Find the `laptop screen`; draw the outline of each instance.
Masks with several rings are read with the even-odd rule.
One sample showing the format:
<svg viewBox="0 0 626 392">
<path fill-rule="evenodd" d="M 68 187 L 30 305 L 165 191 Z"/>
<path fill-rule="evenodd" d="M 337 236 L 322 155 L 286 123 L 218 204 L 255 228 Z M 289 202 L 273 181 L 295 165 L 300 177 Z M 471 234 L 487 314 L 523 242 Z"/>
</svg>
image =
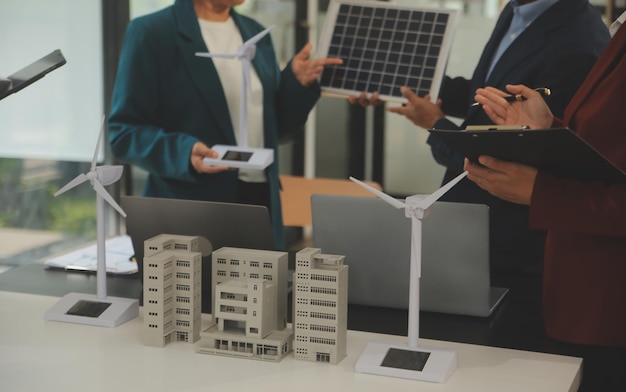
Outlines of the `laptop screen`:
<svg viewBox="0 0 626 392">
<path fill-rule="evenodd" d="M 349 303 L 354 304 L 408 309 L 411 235 L 411 220 L 405 217 L 403 209 L 395 209 L 384 201 L 376 198 L 328 195 L 312 195 L 313 245 L 321 249 L 323 253 L 346 255 L 346 264 L 350 266 L 349 289 Z M 432 206 L 429 216 L 422 221 L 422 266 L 420 284 L 420 306 L 422 310 L 484 316 L 490 314 L 489 237 L 489 211 L 487 206 L 478 204 L 437 202 Z"/>
<path fill-rule="evenodd" d="M 202 273 L 202 313 L 209 313 L 211 293 L 211 271 L 210 252 L 226 246 L 231 247 L 267 250 L 274 250 L 273 234 L 268 209 L 263 206 L 229 203 L 129 196 L 121 196 L 120 204 L 127 214 L 126 221 L 126 232 L 131 237 L 140 275 L 143 274 L 142 264 L 144 252 L 144 241 L 160 234 L 170 234 L 200 237 L 200 247 L 203 254 Z"/>
</svg>

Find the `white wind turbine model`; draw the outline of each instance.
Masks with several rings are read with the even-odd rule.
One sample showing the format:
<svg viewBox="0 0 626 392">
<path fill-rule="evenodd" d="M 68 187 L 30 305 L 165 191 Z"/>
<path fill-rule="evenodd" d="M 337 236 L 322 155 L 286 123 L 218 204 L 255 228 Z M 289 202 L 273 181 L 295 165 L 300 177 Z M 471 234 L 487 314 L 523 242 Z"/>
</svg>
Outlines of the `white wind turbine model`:
<svg viewBox="0 0 626 392">
<path fill-rule="evenodd" d="M 89 172 L 79 175 L 55 193 L 55 197 L 89 180 L 97 195 L 97 294 L 71 293 L 67 294 L 45 313 L 44 318 L 50 320 L 111 327 L 115 327 L 138 316 L 139 307 L 137 300 L 107 296 L 106 276 L 105 227 L 105 201 L 113 207 L 120 214 L 125 217 L 125 213 L 103 186 L 109 185 L 119 180 L 123 172 L 123 166 L 96 166 L 97 157 L 104 132 L 105 118 L 103 117 L 97 143 Z"/>
<path fill-rule="evenodd" d="M 373 342 L 368 345 L 356 364 L 357 372 L 369 373 L 434 382 L 445 382 L 457 367 L 457 350 L 418 346 L 420 305 L 419 301 L 421 269 L 421 263 L 422 219 L 426 218 L 432 205 L 436 201 L 468 174 L 464 172 L 430 195 L 414 195 L 406 198 L 404 203 L 352 177 L 349 179 L 376 195 L 397 209 L 404 208 L 406 217 L 412 220 L 409 300 L 408 341 L 407 345 Z"/>
<path fill-rule="evenodd" d="M 201 57 L 235 59 L 241 61 L 242 71 L 242 79 L 240 101 L 239 126 L 239 146 L 217 145 L 211 147 L 219 153 L 218 158 L 205 158 L 202 162 L 206 165 L 217 165 L 244 168 L 263 169 L 272 163 L 274 158 L 272 149 L 258 148 L 252 148 L 248 147 L 247 142 L 248 125 L 247 118 L 247 105 L 248 95 L 251 91 L 251 64 L 256 52 L 256 43 L 269 33 L 274 26 L 272 25 L 254 36 L 245 42 L 237 49 L 236 53 L 218 53 L 198 52 L 194 55 Z"/>
</svg>

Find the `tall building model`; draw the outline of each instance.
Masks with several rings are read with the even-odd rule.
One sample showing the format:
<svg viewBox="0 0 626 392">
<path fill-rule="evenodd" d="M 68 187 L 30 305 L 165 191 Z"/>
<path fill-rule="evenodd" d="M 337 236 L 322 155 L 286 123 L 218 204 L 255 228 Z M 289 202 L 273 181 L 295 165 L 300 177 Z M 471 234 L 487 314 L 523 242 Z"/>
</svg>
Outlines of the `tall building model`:
<svg viewBox="0 0 626 392">
<path fill-rule="evenodd" d="M 222 355 L 278 362 L 293 349 L 296 359 L 338 364 L 347 354 L 347 324 L 348 266 L 344 265 L 345 256 L 322 254 L 319 248 L 305 248 L 296 254 L 296 269 L 293 282 L 293 329 L 287 328 L 288 308 L 288 253 L 284 252 L 225 247 L 212 252 L 212 302 L 213 319 L 205 330 L 201 331 L 201 278 L 202 254 L 199 250 L 198 237 L 180 236 L 163 234 L 144 241 L 144 272 L 143 339 L 144 345 L 162 347 L 172 341 L 194 342 L 197 353 Z"/>
<path fill-rule="evenodd" d="M 294 330 L 294 346 L 295 358 L 299 359 L 337 364 L 347 355 L 347 313 L 348 291 L 348 266 L 344 264 L 345 256 L 321 254 L 321 250 L 317 248 L 305 248 L 296 254 L 296 270 L 294 276 L 293 302 L 294 306 L 293 322 Z"/>
<path fill-rule="evenodd" d="M 161 234 L 144 242 L 143 278 L 143 330 L 142 337 L 144 345 L 159 347 L 163 347 L 171 341 L 195 342 L 200 338 L 201 322 L 201 274 L 202 254 L 199 250 L 198 237 Z"/>
<path fill-rule="evenodd" d="M 201 339 L 196 345 L 197 352 L 201 353 L 234 356 L 271 361 L 279 361 L 291 351 L 293 342 L 293 331 L 287 328 L 288 294 L 288 254 L 284 252 L 224 247 L 212 252 L 212 261 L 213 325 L 201 332 Z"/>
</svg>

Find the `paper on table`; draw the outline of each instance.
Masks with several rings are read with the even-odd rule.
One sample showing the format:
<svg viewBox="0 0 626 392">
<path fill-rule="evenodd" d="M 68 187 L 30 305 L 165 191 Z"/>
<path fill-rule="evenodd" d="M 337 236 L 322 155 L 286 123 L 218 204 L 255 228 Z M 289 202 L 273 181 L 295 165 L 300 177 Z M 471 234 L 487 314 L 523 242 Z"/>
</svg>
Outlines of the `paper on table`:
<svg viewBox="0 0 626 392">
<path fill-rule="evenodd" d="M 106 269 L 108 273 L 119 274 L 132 274 L 138 272 L 137 263 L 131 259 L 134 254 L 131 238 L 127 235 L 110 238 L 106 242 Z M 97 244 L 89 246 L 49 259 L 44 262 L 45 265 L 54 268 L 60 268 L 68 270 L 89 271 L 97 271 Z"/>
</svg>

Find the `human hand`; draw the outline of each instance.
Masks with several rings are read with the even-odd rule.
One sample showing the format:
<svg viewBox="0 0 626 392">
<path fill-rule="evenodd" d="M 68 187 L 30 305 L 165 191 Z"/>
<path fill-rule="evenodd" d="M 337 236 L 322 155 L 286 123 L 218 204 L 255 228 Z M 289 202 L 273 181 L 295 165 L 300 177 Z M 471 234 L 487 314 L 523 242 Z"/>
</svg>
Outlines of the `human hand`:
<svg viewBox="0 0 626 392">
<path fill-rule="evenodd" d="M 398 107 L 391 107 L 387 108 L 387 111 L 403 115 L 417 126 L 428 129 L 432 128 L 437 121 L 445 117 L 445 116 L 441 109 L 442 100 L 438 99 L 435 104 L 431 100 L 430 94 L 422 98 L 421 98 L 406 87 L 401 87 L 401 91 L 403 95 L 409 101 L 405 105 Z"/>
<path fill-rule="evenodd" d="M 202 142 L 196 142 L 192 148 L 190 159 L 190 163 L 197 173 L 201 174 L 203 173 L 212 174 L 231 169 L 226 166 L 217 166 L 205 165 L 202 160 L 207 157 L 210 158 L 218 158 L 219 154 L 214 150 L 208 147 Z"/>
<path fill-rule="evenodd" d="M 351 96 L 347 98 L 351 104 L 358 104 L 364 107 L 373 106 L 379 106 L 385 102 L 379 99 L 379 93 L 377 92 L 372 93 L 369 98 L 365 92 L 361 92 L 359 96 Z"/>
<path fill-rule="evenodd" d="M 481 88 L 477 89 L 475 97 L 476 102 L 481 104 L 485 112 L 496 125 L 525 125 L 532 129 L 539 129 L 551 127 L 554 117 L 542 96 L 540 93 L 523 85 L 506 85 L 508 93 L 492 87 Z M 512 94 L 514 95 L 519 94 L 527 99 L 510 102 L 503 98 Z"/>
<path fill-rule="evenodd" d="M 309 59 L 312 49 L 312 43 L 307 43 L 300 52 L 295 55 L 291 63 L 292 70 L 297 79 L 304 87 L 308 87 L 315 82 L 323 70 L 324 66 L 329 65 L 338 65 L 343 63 L 343 59 L 336 58 Z"/>
<path fill-rule="evenodd" d="M 467 178 L 474 182 L 481 188 L 493 195 L 500 198 L 513 203 L 525 205 L 529 205 L 531 198 L 537 173 L 537 169 L 533 167 L 517 163 L 504 161 L 488 156 L 480 156 L 479 161 L 480 165 L 471 163 L 466 157 L 463 169 L 468 172 Z"/>
</svg>

